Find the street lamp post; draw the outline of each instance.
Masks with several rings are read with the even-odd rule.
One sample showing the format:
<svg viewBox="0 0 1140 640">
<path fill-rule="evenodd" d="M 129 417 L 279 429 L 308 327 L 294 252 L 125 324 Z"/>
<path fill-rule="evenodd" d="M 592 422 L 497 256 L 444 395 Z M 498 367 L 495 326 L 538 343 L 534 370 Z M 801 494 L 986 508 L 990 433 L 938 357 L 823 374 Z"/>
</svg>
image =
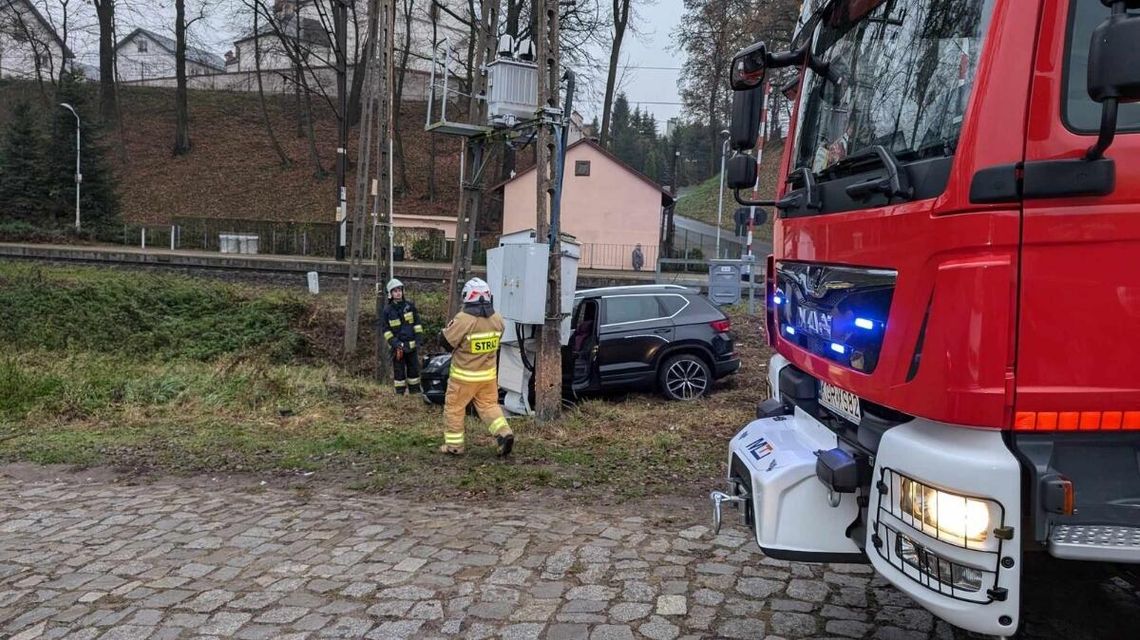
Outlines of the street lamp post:
<svg viewBox="0 0 1140 640">
<path fill-rule="evenodd" d="M 81 232 L 80 204 L 81 186 L 82 181 L 81 166 L 80 162 L 81 158 L 81 120 L 79 115 L 73 106 L 67 103 L 60 103 L 60 106 L 70 111 L 75 118 L 76 122 L 76 154 L 75 183 L 76 187 L 75 202 L 75 230 L 77 234 Z"/>
<path fill-rule="evenodd" d="M 720 132 L 724 139 L 722 146 L 722 153 L 720 173 L 720 188 L 718 194 L 718 209 L 716 239 L 716 257 L 721 259 L 721 237 L 725 176 L 727 149 L 730 133 L 728 130 L 724 130 Z"/>
</svg>

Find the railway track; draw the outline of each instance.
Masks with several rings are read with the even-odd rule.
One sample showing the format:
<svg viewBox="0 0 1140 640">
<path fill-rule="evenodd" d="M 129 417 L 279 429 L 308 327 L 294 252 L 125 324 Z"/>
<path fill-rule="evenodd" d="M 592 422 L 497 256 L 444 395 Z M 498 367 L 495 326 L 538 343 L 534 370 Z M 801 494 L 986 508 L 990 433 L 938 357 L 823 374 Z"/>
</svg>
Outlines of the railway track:
<svg viewBox="0 0 1140 640">
<path fill-rule="evenodd" d="M 214 252 L 156 249 L 107 245 L 56 245 L 13 243 L 0 243 L 0 260 L 18 260 L 57 263 L 97 264 L 125 268 L 176 270 L 228 278 L 263 280 L 267 278 L 301 281 L 309 271 L 320 274 L 323 288 L 327 282 L 332 288 L 346 287 L 349 264 L 328 258 L 295 256 L 218 254 Z M 578 281 L 579 287 L 594 287 L 654 283 L 654 272 L 637 272 L 580 270 Z M 397 272 L 402 280 L 420 284 L 440 285 L 446 282 L 451 270 L 450 264 L 397 263 Z M 703 278 L 687 278 L 680 283 L 698 287 L 704 287 Z M 477 273 L 483 273 L 482 267 L 475 267 Z"/>
</svg>

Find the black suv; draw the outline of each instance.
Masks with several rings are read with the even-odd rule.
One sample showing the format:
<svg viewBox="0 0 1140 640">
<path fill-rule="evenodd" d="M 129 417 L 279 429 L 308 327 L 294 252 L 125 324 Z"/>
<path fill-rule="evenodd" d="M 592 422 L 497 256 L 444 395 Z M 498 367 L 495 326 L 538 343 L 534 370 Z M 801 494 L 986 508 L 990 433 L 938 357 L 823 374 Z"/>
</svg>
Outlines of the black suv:
<svg viewBox="0 0 1140 640">
<path fill-rule="evenodd" d="M 699 292 L 676 285 L 645 285 L 584 290 L 576 292 L 569 344 L 563 347 L 563 389 L 570 395 L 629 388 L 656 389 L 672 400 L 689 400 L 702 397 L 710 391 L 714 382 L 739 370 L 740 366 L 728 317 Z M 451 356 L 437 356 L 430 359 L 423 373 L 426 401 L 443 403 Z"/>
</svg>

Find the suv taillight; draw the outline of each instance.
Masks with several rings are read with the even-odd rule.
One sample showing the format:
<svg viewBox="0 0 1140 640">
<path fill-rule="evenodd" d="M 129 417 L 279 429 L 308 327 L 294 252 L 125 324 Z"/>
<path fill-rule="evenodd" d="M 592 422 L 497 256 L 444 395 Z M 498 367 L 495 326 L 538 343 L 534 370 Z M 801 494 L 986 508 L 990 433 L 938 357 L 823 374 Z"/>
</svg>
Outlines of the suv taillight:
<svg viewBox="0 0 1140 640">
<path fill-rule="evenodd" d="M 726 318 L 726 319 L 717 320 L 710 323 L 711 327 L 718 333 L 728 333 L 731 329 L 731 320 Z"/>
</svg>

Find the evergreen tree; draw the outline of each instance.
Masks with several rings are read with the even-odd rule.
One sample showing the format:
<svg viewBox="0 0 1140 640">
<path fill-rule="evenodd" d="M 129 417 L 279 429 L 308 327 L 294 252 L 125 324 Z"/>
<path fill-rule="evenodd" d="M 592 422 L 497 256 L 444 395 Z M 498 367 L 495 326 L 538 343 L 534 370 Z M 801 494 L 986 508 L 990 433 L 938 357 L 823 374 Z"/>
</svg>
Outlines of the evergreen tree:
<svg viewBox="0 0 1140 640">
<path fill-rule="evenodd" d="M 614 103 L 610 135 L 610 144 L 611 150 L 615 145 L 616 140 L 620 137 L 628 134 L 631 115 L 628 100 L 624 93 L 619 93 Z"/>
<path fill-rule="evenodd" d="M 29 103 L 22 101 L 14 105 L 12 116 L 0 144 L 0 222 L 17 220 L 33 224 L 38 224 L 46 208 L 44 188 L 45 180 L 42 151 L 43 147 L 43 136 Z"/>
<path fill-rule="evenodd" d="M 114 231 L 119 221 L 119 203 L 113 176 L 107 165 L 105 148 L 102 138 L 102 123 L 98 118 L 91 87 L 74 74 L 65 74 L 57 90 L 57 102 L 70 104 L 76 109 L 82 121 L 81 158 L 81 171 L 83 178 L 80 204 L 84 234 L 102 235 Z M 53 219 L 70 223 L 74 220 L 75 194 L 75 118 L 66 109 L 57 109 L 52 112 L 49 141 L 47 149 L 46 174 L 49 212 Z"/>
<path fill-rule="evenodd" d="M 610 151 L 624 162 L 636 168 L 638 164 L 637 151 L 637 132 L 634 128 L 634 117 L 640 119 L 640 112 L 632 113 L 630 110 L 628 100 L 624 94 L 620 94 L 615 100 L 613 115 Z"/>
<path fill-rule="evenodd" d="M 641 121 L 640 131 L 641 135 L 651 140 L 655 141 L 658 136 L 658 132 L 657 123 L 655 117 L 652 113 L 646 112 Z"/>
<path fill-rule="evenodd" d="M 661 167 L 661 159 L 657 142 L 655 139 L 649 147 L 648 152 L 645 157 L 645 162 L 644 173 L 650 178 L 656 182 L 661 183 L 663 177 Z"/>
</svg>

